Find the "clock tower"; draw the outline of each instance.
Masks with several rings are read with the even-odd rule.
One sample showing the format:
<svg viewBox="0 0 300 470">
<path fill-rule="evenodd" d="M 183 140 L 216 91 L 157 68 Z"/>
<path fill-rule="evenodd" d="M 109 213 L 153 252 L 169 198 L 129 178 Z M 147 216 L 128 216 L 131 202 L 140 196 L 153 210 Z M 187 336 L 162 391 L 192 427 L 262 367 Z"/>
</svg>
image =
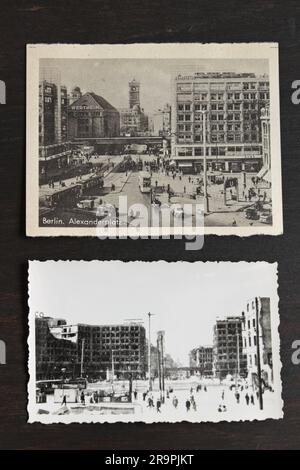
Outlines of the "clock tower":
<svg viewBox="0 0 300 470">
<path fill-rule="evenodd" d="M 134 105 L 136 105 L 140 106 L 140 83 L 133 79 L 133 80 L 129 82 L 129 108 L 132 109 Z"/>
</svg>

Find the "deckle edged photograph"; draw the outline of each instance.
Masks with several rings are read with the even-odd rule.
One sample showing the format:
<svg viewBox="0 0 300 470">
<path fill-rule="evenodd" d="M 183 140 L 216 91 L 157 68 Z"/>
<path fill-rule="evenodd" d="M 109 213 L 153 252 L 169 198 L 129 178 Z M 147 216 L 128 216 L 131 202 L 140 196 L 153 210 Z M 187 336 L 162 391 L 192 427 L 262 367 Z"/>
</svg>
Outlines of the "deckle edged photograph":
<svg viewBox="0 0 300 470">
<path fill-rule="evenodd" d="M 194 234 L 246 235 L 265 234 L 276 235 L 282 233 L 281 171 L 278 54 L 278 43 L 221 44 L 193 44 L 72 45 L 27 45 L 27 236 L 79 235 L 110 236 Z"/>
<path fill-rule="evenodd" d="M 196 262 L 192 263 L 93 261 L 30 261 L 29 266 L 29 349 L 28 422 L 55 423 L 112 422 L 209 422 L 278 419 L 283 417 L 283 404 L 281 396 L 279 325 L 277 284 L 277 264 L 265 263 Z"/>
</svg>

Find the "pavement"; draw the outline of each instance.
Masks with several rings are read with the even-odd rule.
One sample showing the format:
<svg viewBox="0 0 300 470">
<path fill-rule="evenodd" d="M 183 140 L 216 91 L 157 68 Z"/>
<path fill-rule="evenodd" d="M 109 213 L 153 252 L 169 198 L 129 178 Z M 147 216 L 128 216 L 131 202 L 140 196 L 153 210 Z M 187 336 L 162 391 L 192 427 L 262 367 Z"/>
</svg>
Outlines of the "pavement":
<svg viewBox="0 0 300 470">
<path fill-rule="evenodd" d="M 165 400 L 162 404 L 159 413 L 156 408 L 156 402 L 160 397 L 160 392 L 156 390 L 151 392 L 155 406 L 152 408 L 149 408 L 147 398 L 144 402 L 142 395 L 142 390 L 138 389 L 137 398 L 132 400 L 135 412 L 131 415 L 130 420 L 147 422 L 186 421 L 198 422 L 209 421 L 215 422 L 220 421 L 235 421 L 272 418 L 277 417 L 280 410 L 281 405 L 278 401 L 277 394 L 274 392 L 265 391 L 263 396 L 264 402 L 263 410 L 260 410 L 257 398 L 250 388 L 240 392 L 240 401 L 238 404 L 235 395 L 235 390 L 231 391 L 227 385 L 217 384 L 212 384 L 206 385 L 208 391 L 205 391 L 202 385 L 202 390 L 197 393 L 194 387 L 192 393 L 195 400 L 196 406 L 191 408 L 187 411 L 186 406 L 186 402 L 191 396 L 191 391 L 189 386 L 177 389 L 175 388 L 173 393 L 169 393 L 169 398 L 165 396 Z M 61 403 L 53 403 L 53 395 L 47 395 L 47 403 L 43 404 L 36 404 L 37 410 L 42 410 L 51 414 L 56 414 L 61 408 Z M 78 413 L 78 404 L 66 404 L 71 415 Z M 118 405 L 114 406 L 110 403 L 110 407 L 115 409 L 113 413 L 123 417 L 126 410 L 120 410 Z M 252 393 L 255 397 L 254 404 L 247 405 L 245 396 L 247 392 L 250 397 Z M 93 417 L 97 416 L 101 421 L 100 410 L 97 415 L 97 405 L 93 405 Z M 86 399 L 85 412 L 85 418 L 89 417 L 89 409 L 90 403 Z M 173 399 L 175 395 L 178 400 L 178 405 L 176 409 L 173 404 Z M 219 406 L 224 407 L 225 411 L 219 412 Z M 128 407 L 132 408 L 129 403 Z"/>
<path fill-rule="evenodd" d="M 258 220 L 250 220 L 246 218 L 244 210 L 248 207 L 254 204 L 255 200 L 250 201 L 245 198 L 249 188 L 253 186 L 252 180 L 253 174 L 246 174 L 246 187 L 243 189 L 242 180 L 242 174 L 236 173 L 231 175 L 237 177 L 240 182 L 239 187 L 240 189 L 239 200 L 233 200 L 232 195 L 235 196 L 235 188 L 226 191 L 226 204 L 224 204 L 224 195 L 223 184 L 219 185 L 215 184 L 208 184 L 209 206 L 209 213 L 205 215 L 204 226 L 264 226 L 264 224 Z M 100 196 L 105 202 L 119 207 L 119 196 L 127 196 L 127 208 L 135 204 L 142 204 L 148 211 L 150 215 L 151 209 L 150 194 L 140 192 L 138 178 L 139 172 L 118 172 L 117 169 L 110 168 L 109 172 L 104 175 L 104 194 L 95 188 L 86 197 L 93 195 Z M 196 200 L 190 197 L 196 193 L 196 188 L 199 184 L 199 179 L 200 175 L 178 175 L 174 178 L 162 169 L 158 172 L 152 172 L 151 183 L 155 193 L 155 186 L 167 188 L 168 183 L 176 195 L 170 198 L 169 204 L 204 204 L 203 196 L 197 196 Z M 115 163 L 115 167 L 123 158 L 123 156 L 101 156 L 91 161 L 95 163 L 111 161 Z M 72 210 L 65 211 L 58 209 L 60 216 L 66 221 L 71 214 Z M 154 159 L 154 156 L 143 155 L 139 157 L 135 156 L 132 158 L 137 161 L 139 158 L 145 161 L 150 161 Z M 76 183 L 79 178 L 70 178 L 63 181 L 67 187 Z M 196 226 L 195 213 L 185 223 L 191 226 Z M 163 202 L 168 201 L 167 193 L 156 195 Z M 163 224 L 174 225 L 174 219 L 171 214 L 169 219 Z M 49 190 L 48 184 L 41 187 L 41 192 Z M 93 213 L 89 214 L 82 214 L 82 217 L 93 218 Z M 53 191 L 59 189 L 59 183 L 56 183 Z M 91 175 L 91 172 L 87 175 L 82 175 L 82 180 Z M 64 217 L 64 213 L 68 212 L 68 217 Z M 111 190 L 112 184 L 115 188 Z M 270 193 L 268 190 L 268 198 Z"/>
</svg>

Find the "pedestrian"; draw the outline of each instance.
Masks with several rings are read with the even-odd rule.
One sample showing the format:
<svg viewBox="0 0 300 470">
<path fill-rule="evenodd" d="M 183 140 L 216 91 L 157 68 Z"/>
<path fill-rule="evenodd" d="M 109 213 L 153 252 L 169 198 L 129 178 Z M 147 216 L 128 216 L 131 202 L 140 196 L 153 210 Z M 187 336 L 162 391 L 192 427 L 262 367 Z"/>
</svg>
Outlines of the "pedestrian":
<svg viewBox="0 0 300 470">
<path fill-rule="evenodd" d="M 254 397 L 252 393 L 250 399 L 251 400 L 251 404 L 254 405 Z"/>
<path fill-rule="evenodd" d="M 208 387 L 204 386 L 204 392 L 207 392 L 207 388 Z"/>
<path fill-rule="evenodd" d="M 173 405 L 175 409 L 177 408 L 178 404 L 178 400 L 176 396 L 174 396 L 172 402 Z"/>
<path fill-rule="evenodd" d="M 222 394 L 222 399 L 223 401 L 225 396 L 225 392 L 223 389 Z"/>
<path fill-rule="evenodd" d="M 184 193 L 186 193 L 186 186 L 184 186 Z"/>
<path fill-rule="evenodd" d="M 167 399 L 169 399 L 169 391 L 168 389 L 166 395 Z"/>
<path fill-rule="evenodd" d="M 143 395 L 143 401 L 145 401 L 147 394 L 148 393 L 144 392 L 143 393 L 142 397 Z"/>
<path fill-rule="evenodd" d="M 137 397 L 137 391 L 135 388 L 134 393 L 134 398 L 136 401 Z"/>
<path fill-rule="evenodd" d="M 83 391 L 81 393 L 81 404 L 85 405 L 85 395 Z"/>
<path fill-rule="evenodd" d="M 66 406 L 67 404 L 66 395 L 64 395 L 63 398 L 62 402 L 62 406 Z"/>
<path fill-rule="evenodd" d="M 248 392 L 245 396 L 245 398 L 247 406 L 249 405 L 250 398 L 248 394 Z"/>
<path fill-rule="evenodd" d="M 187 399 L 186 402 L 186 411 L 188 412 L 190 409 L 191 403 L 189 399 Z"/>
<path fill-rule="evenodd" d="M 191 177 L 190 175 L 188 179 L 189 183 L 191 182 Z"/>
<path fill-rule="evenodd" d="M 238 391 L 236 391 L 235 395 L 237 403 L 239 404 L 240 399 L 240 395 Z"/>
<path fill-rule="evenodd" d="M 193 387 L 191 387 L 190 392 L 192 395 L 193 391 Z"/>
<path fill-rule="evenodd" d="M 192 404 L 194 412 L 195 411 L 197 411 L 197 406 L 195 401 L 193 398 Z"/>
<path fill-rule="evenodd" d="M 157 399 L 156 405 L 156 409 L 158 413 L 161 413 L 160 409 L 161 407 L 161 403 L 160 399 Z"/>
</svg>

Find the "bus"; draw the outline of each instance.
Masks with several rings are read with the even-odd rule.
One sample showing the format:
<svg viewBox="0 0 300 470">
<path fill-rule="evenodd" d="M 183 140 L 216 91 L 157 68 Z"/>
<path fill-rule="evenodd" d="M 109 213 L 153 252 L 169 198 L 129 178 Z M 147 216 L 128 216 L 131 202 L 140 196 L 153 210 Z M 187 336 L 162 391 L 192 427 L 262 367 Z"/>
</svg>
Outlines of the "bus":
<svg viewBox="0 0 300 470">
<path fill-rule="evenodd" d="M 141 192 L 144 193 L 149 193 L 151 190 L 151 176 L 149 172 L 144 171 L 139 173 L 139 187 Z"/>
</svg>

